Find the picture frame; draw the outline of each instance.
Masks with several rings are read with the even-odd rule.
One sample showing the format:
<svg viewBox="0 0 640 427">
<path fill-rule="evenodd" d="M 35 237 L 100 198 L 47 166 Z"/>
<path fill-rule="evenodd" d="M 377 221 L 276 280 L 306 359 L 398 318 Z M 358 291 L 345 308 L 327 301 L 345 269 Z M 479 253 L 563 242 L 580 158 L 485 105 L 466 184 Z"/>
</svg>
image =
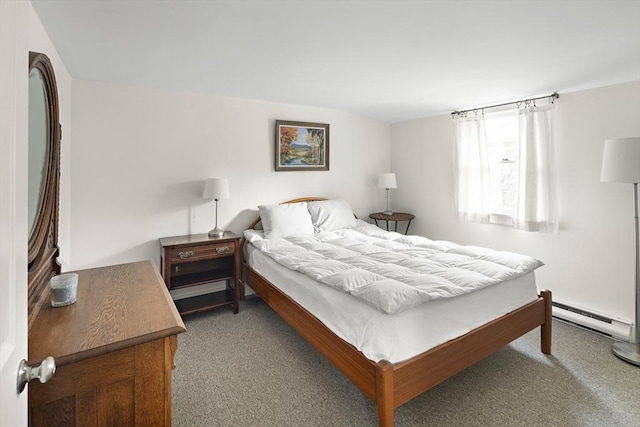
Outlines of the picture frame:
<svg viewBox="0 0 640 427">
<path fill-rule="evenodd" d="M 330 128 L 329 124 L 321 123 L 276 120 L 275 125 L 275 171 L 329 171 L 329 155 L 330 141 L 329 134 Z"/>
</svg>

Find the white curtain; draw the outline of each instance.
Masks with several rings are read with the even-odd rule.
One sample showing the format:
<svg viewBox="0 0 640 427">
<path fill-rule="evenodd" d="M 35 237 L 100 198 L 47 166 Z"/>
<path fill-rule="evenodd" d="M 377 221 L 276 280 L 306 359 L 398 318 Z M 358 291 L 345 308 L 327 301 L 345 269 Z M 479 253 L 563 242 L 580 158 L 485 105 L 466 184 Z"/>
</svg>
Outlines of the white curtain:
<svg viewBox="0 0 640 427">
<path fill-rule="evenodd" d="M 513 226 L 518 229 L 529 231 L 538 231 L 554 233 L 558 233 L 558 223 L 555 172 L 555 164 L 553 156 L 551 116 L 553 107 L 553 103 L 538 107 L 534 106 L 519 110 L 519 177 L 518 196 L 513 216 Z"/>
<path fill-rule="evenodd" d="M 458 113 L 454 118 L 456 137 L 455 155 L 456 199 L 457 210 L 460 220 L 484 223 L 488 223 L 490 219 L 490 184 L 488 154 L 484 118 L 483 114 L 469 114 L 466 118 Z"/>
</svg>

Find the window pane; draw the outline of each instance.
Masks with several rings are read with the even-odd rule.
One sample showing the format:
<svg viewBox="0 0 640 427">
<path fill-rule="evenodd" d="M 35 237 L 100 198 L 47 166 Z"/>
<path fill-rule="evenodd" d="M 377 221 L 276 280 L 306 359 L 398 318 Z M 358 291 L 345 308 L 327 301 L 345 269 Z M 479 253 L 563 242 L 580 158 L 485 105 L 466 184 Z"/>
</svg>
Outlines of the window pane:
<svg viewBox="0 0 640 427">
<path fill-rule="evenodd" d="M 517 199 L 518 179 L 518 120 L 517 111 L 510 111 L 485 115 L 487 141 L 489 153 L 492 213 L 511 216 Z"/>
</svg>

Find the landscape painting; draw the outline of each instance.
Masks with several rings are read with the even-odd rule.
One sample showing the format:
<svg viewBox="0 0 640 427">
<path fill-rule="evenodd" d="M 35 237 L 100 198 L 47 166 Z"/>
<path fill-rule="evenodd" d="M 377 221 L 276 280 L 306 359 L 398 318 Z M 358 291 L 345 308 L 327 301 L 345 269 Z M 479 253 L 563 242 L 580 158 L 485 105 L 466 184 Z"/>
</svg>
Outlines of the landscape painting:
<svg viewBox="0 0 640 427">
<path fill-rule="evenodd" d="M 276 120 L 276 136 L 275 141 L 276 151 L 275 156 L 276 162 L 275 171 L 329 171 L 329 124 Z"/>
</svg>

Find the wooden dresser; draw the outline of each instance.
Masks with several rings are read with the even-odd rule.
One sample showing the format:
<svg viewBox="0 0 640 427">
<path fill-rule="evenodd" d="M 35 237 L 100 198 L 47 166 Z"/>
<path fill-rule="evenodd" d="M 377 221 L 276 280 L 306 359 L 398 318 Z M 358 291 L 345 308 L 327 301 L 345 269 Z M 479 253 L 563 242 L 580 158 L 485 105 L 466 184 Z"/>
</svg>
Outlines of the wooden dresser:
<svg viewBox="0 0 640 427">
<path fill-rule="evenodd" d="M 56 309 L 45 303 L 29 329 L 29 365 L 39 364 L 46 356 L 54 356 L 58 368 L 52 379 L 44 385 L 35 380 L 29 383 L 29 418 L 31 426 L 135 426 L 171 426 L 171 381 L 178 334 L 186 330 L 156 266 L 150 261 L 145 261 L 79 271 L 77 303 Z"/>
</svg>

